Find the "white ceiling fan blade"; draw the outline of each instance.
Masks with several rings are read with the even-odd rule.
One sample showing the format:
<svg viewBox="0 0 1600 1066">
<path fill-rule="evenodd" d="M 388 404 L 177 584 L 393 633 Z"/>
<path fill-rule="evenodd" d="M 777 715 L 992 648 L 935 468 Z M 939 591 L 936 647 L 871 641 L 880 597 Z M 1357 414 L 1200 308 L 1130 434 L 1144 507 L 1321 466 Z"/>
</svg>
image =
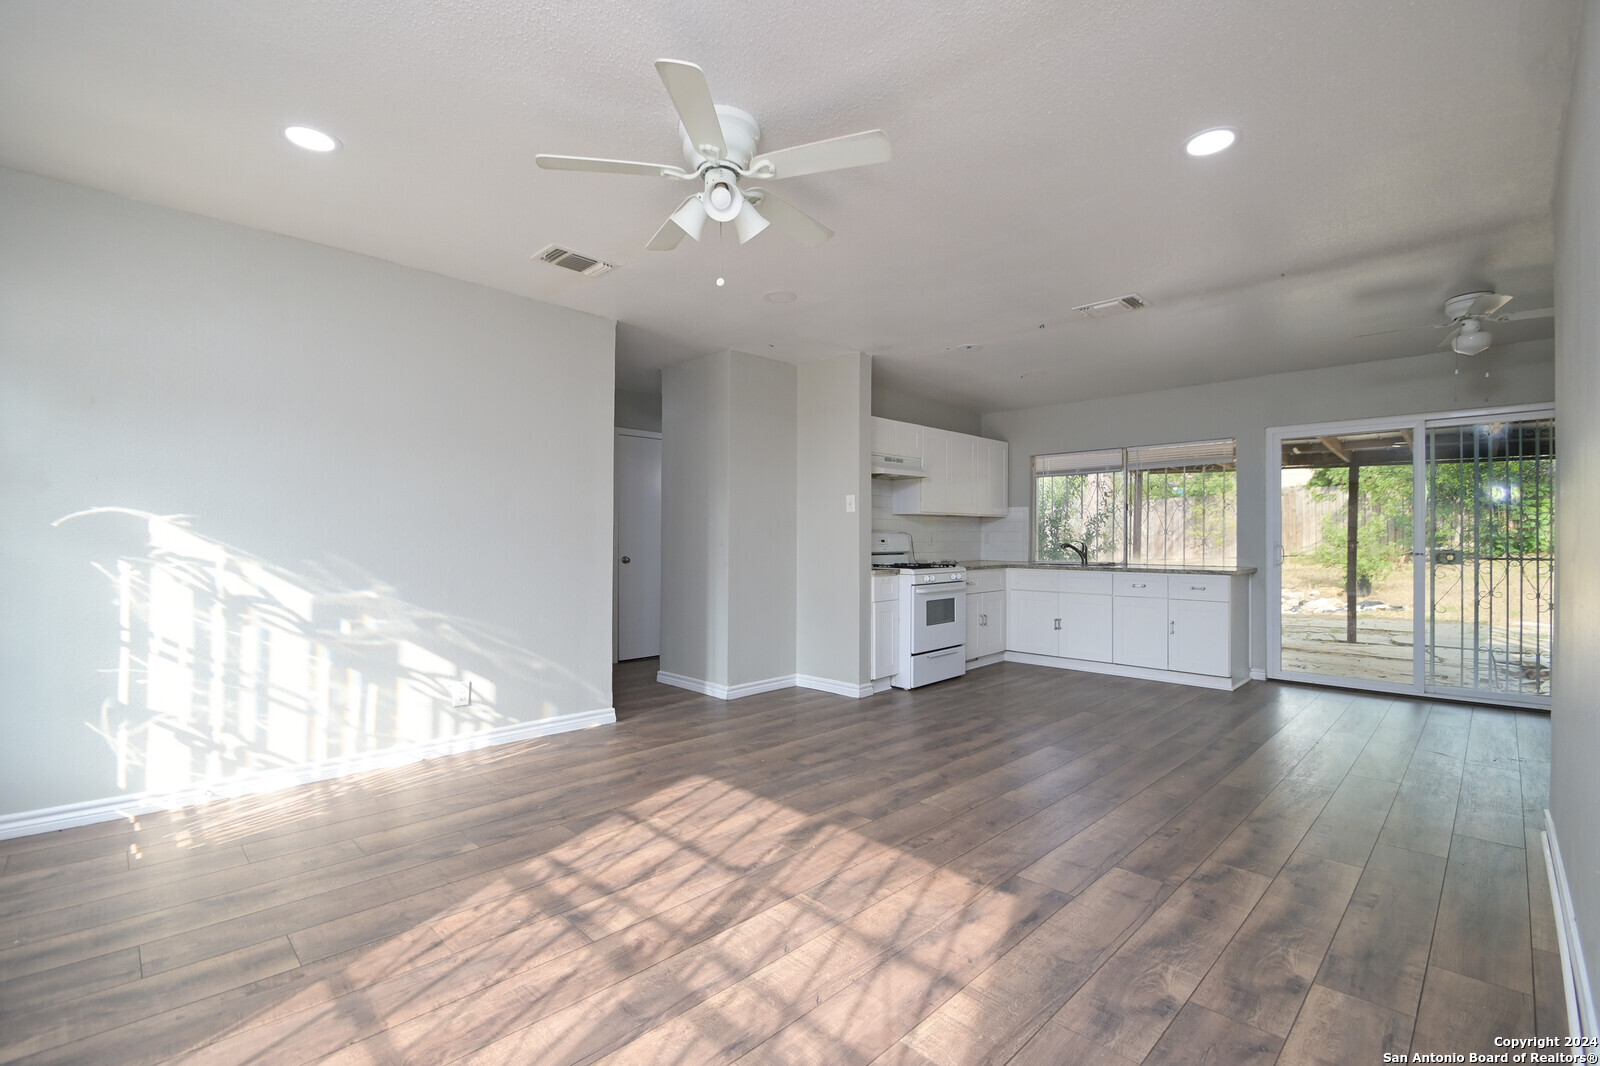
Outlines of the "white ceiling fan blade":
<svg viewBox="0 0 1600 1066">
<path fill-rule="evenodd" d="M 751 165 L 762 177 L 785 178 L 886 162 L 890 159 L 890 144 L 883 130 L 873 130 L 810 143 L 763 154 L 754 159 Z"/>
<path fill-rule="evenodd" d="M 1412 332 L 1430 327 L 1424 326 L 1413 326 L 1381 331 L 1370 332 L 1353 336 L 1349 339 L 1361 339 L 1378 336 L 1391 335 L 1399 333 Z"/>
<path fill-rule="evenodd" d="M 1496 320 L 1505 322 L 1539 318 L 1554 317 L 1556 310 L 1554 307 L 1535 309 L 1513 312 L 1502 315 L 1495 316 Z"/>
<path fill-rule="evenodd" d="M 745 191 L 746 199 L 751 201 L 765 219 L 803 244 L 812 247 L 820 246 L 834 235 L 832 231 L 802 211 L 771 193 L 761 189 L 750 189 Z"/>
<path fill-rule="evenodd" d="M 702 69 L 697 64 L 662 58 L 656 62 L 655 66 L 671 98 L 685 130 L 696 148 L 709 147 L 714 151 L 705 154 L 719 159 L 726 156 L 727 150 L 715 104 Z"/>
<path fill-rule="evenodd" d="M 670 165 L 598 158 L 540 154 L 535 157 L 536 164 L 543 169 L 624 174 L 645 176 L 686 178 L 692 175 L 678 167 Z"/>
<path fill-rule="evenodd" d="M 1445 314 L 1452 322 L 1474 317 L 1492 316 L 1514 297 L 1485 291 L 1464 293 L 1450 298 L 1445 304 Z"/>
<path fill-rule="evenodd" d="M 677 247 L 685 235 L 685 231 L 675 223 L 670 216 L 652 237 L 646 246 L 647 250 L 671 250 Z"/>
</svg>

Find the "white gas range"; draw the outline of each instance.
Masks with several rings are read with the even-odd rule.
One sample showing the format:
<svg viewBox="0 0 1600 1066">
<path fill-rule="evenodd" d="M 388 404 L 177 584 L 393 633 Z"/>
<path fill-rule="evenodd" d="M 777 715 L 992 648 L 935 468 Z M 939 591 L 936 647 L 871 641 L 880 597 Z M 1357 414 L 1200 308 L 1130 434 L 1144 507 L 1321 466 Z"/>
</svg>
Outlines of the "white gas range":
<svg viewBox="0 0 1600 1066">
<path fill-rule="evenodd" d="M 872 569 L 880 573 L 891 571 L 897 574 L 899 609 L 897 669 L 892 686 L 909 689 L 958 676 L 965 673 L 966 591 L 966 569 L 953 561 L 915 562 L 909 533 L 882 533 L 873 535 Z"/>
</svg>

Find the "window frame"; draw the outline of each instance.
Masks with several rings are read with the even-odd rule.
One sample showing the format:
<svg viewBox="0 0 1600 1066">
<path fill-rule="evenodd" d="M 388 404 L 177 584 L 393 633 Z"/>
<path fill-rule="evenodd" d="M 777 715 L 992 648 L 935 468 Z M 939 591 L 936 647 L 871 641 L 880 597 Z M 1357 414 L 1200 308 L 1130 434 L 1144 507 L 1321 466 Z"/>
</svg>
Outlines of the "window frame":
<svg viewBox="0 0 1600 1066">
<path fill-rule="evenodd" d="M 1041 485 L 1046 479 L 1112 475 L 1111 492 L 1097 487 L 1096 497 L 1112 496 L 1109 509 L 1101 502 L 1096 508 L 1111 525 L 1112 551 L 1105 551 L 1106 534 L 1087 532 L 1088 520 L 1080 519 L 1076 540 L 1090 549 L 1090 565 L 1236 568 L 1238 523 L 1237 437 L 1152 445 L 1134 445 L 1117 448 L 1039 454 L 1031 457 L 1030 560 L 1036 563 L 1071 563 L 1075 555 L 1053 558 L 1041 552 Z M 1169 484 L 1158 499 L 1184 498 L 1178 529 L 1181 552 L 1175 559 L 1169 550 L 1172 533 L 1162 532 L 1163 551 L 1158 559 L 1148 557 L 1149 495 L 1143 488 L 1148 475 L 1166 474 Z M 1199 513 L 1200 558 L 1191 561 L 1187 547 L 1195 535 L 1188 503 L 1188 479 L 1226 472 L 1232 480 L 1219 492 L 1196 497 L 1205 501 Z M 1221 539 L 1214 557 L 1205 545 L 1213 538 Z M 1184 481 L 1172 496 L 1170 482 L 1176 477 Z M 1219 501 L 1215 521 L 1210 501 L 1215 497 Z M 1079 490 L 1080 509 L 1085 495 Z"/>
</svg>

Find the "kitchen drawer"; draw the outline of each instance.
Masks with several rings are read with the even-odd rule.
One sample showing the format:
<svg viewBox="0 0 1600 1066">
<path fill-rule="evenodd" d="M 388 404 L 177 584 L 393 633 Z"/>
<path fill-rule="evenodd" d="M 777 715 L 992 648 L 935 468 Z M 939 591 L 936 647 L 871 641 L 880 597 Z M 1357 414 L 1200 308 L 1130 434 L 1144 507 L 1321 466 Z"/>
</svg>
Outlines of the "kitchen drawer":
<svg viewBox="0 0 1600 1066">
<path fill-rule="evenodd" d="M 1106 571 L 1065 571 L 1057 573 L 1059 592 L 1089 595 L 1112 595 L 1115 588 L 1115 580 L 1119 575 Z"/>
<path fill-rule="evenodd" d="M 1170 599 L 1216 601 L 1229 601 L 1232 578 L 1221 575 L 1175 574 L 1167 576 L 1167 594 Z"/>
<path fill-rule="evenodd" d="M 988 592 L 1001 591 L 1005 588 L 1005 570 L 997 569 L 988 570 L 969 570 L 967 574 L 967 591 L 971 594 L 976 594 Z"/>
<path fill-rule="evenodd" d="M 1006 589 L 1013 590 L 1055 592 L 1059 590 L 1060 584 L 1057 572 L 1046 570 L 1017 568 L 1006 570 Z"/>
<path fill-rule="evenodd" d="M 1115 595 L 1125 597 L 1166 597 L 1168 593 L 1168 574 L 1131 573 L 1116 574 Z"/>
<path fill-rule="evenodd" d="M 874 575 L 872 579 L 873 583 L 873 601 L 878 602 L 898 600 L 898 581 L 896 576 L 890 575 Z"/>
</svg>

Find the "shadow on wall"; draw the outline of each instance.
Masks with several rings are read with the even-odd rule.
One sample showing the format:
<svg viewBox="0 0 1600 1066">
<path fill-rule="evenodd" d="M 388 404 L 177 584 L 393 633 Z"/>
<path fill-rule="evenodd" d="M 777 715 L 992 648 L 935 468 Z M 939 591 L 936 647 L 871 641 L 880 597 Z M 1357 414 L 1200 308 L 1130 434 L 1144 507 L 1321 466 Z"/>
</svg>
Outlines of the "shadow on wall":
<svg viewBox="0 0 1600 1066">
<path fill-rule="evenodd" d="M 318 566 L 310 576 L 293 573 L 190 530 L 185 516 L 160 516 L 123 508 L 95 508 L 64 516 L 53 524 L 108 518 L 137 518 L 148 533 L 147 544 L 108 563 L 92 563 L 112 584 L 121 637 L 98 719 L 85 723 L 107 741 L 116 759 L 117 789 L 164 794 L 209 781 L 471 736 L 494 728 L 599 707 L 604 697 L 563 669 L 482 625 L 418 607 L 394 596 L 394 590 L 346 563 L 340 575 Z"/>
</svg>

